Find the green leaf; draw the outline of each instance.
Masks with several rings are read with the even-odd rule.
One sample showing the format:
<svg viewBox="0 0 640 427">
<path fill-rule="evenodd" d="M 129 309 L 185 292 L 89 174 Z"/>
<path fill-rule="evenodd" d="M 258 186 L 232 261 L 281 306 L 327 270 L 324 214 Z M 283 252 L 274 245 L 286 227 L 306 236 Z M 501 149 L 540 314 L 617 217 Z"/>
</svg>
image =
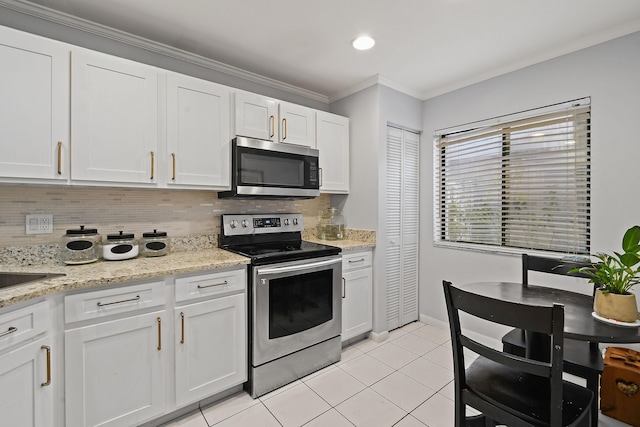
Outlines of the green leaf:
<svg viewBox="0 0 640 427">
<path fill-rule="evenodd" d="M 623 237 L 622 243 L 622 247 L 625 252 L 629 252 L 640 243 L 640 226 L 636 225 L 628 229 L 625 233 Z"/>
<path fill-rule="evenodd" d="M 640 257 L 635 253 L 626 253 L 619 256 L 620 260 L 623 265 L 627 267 L 631 267 L 635 265 L 639 262 L 640 262 Z"/>
</svg>

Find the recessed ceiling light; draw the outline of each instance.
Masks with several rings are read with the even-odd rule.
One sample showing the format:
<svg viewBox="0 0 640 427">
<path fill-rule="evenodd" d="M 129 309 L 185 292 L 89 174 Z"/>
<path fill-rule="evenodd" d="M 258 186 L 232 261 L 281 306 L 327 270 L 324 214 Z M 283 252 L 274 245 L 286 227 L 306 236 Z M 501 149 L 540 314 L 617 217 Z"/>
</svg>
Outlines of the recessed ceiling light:
<svg viewBox="0 0 640 427">
<path fill-rule="evenodd" d="M 367 50 L 371 48 L 375 45 L 375 41 L 372 37 L 368 36 L 361 36 L 357 38 L 352 42 L 353 47 L 358 50 Z"/>
</svg>

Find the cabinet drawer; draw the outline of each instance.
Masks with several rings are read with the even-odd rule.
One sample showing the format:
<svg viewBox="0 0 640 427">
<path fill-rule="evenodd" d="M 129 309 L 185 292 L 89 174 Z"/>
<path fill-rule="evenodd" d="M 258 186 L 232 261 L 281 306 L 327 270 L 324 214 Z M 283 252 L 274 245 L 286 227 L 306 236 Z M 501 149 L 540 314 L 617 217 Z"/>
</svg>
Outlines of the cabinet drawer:
<svg viewBox="0 0 640 427">
<path fill-rule="evenodd" d="M 178 278 L 175 281 L 175 296 L 176 302 L 181 302 L 205 296 L 209 296 L 226 293 L 233 291 L 244 291 L 246 287 L 246 270 L 243 268 L 235 270 Z"/>
<path fill-rule="evenodd" d="M 99 318 L 138 310 L 165 304 L 165 281 L 156 281 L 137 285 L 130 285 L 114 288 L 71 295 L 64 297 L 65 320 L 66 323 Z"/>
<path fill-rule="evenodd" d="M 342 257 L 343 261 L 343 265 L 342 266 L 343 272 L 346 271 L 357 268 L 368 267 L 372 265 L 372 251 L 359 251 L 357 252 L 347 253 L 343 253 Z"/>
<path fill-rule="evenodd" d="M 49 303 L 45 301 L 40 303 L 7 313 L 0 316 L 0 351 L 1 351 L 28 340 L 47 331 L 47 325 L 49 325 Z"/>
</svg>

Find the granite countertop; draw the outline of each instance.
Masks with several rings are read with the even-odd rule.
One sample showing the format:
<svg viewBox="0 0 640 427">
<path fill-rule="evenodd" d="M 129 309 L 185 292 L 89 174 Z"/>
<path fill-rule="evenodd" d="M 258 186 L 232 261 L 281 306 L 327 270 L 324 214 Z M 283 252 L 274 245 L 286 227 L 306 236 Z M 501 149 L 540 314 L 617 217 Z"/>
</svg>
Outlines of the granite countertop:
<svg viewBox="0 0 640 427">
<path fill-rule="evenodd" d="M 0 264 L 0 271 L 12 272 L 61 273 L 65 275 L 57 277 L 7 288 L 0 289 L 0 308 L 43 296 L 76 289 L 82 289 L 137 280 L 157 278 L 167 276 L 230 267 L 245 265 L 251 261 L 247 258 L 221 249 L 203 249 L 196 251 L 175 252 L 159 257 L 138 257 L 130 260 L 114 261 L 107 261 L 101 260 L 94 263 L 79 265 L 66 265 L 62 263 L 25 266 L 19 266 L 8 264 Z"/>
<path fill-rule="evenodd" d="M 343 239 L 345 240 L 324 240 L 309 236 L 305 238 L 305 242 L 306 241 L 339 247 L 344 251 L 347 251 L 356 249 L 375 248 L 375 242 L 369 242 L 357 240 Z"/>
<path fill-rule="evenodd" d="M 174 275 L 245 265 L 250 263 L 250 259 L 218 248 L 209 247 L 215 239 L 207 236 L 204 242 L 188 240 L 188 246 L 200 248 L 196 250 L 181 250 L 159 257 L 138 257 L 130 260 L 114 261 L 100 260 L 93 263 L 81 265 L 67 265 L 57 260 L 56 256 L 48 253 L 43 257 L 55 262 L 39 264 L 30 262 L 26 265 L 10 263 L 0 263 L 0 272 L 65 274 L 61 276 L 7 288 L 0 288 L 0 308 L 52 294 L 77 289 L 85 289 L 137 280 L 151 279 Z M 303 240 L 340 247 L 344 251 L 375 247 L 375 233 L 367 230 L 350 230 L 345 240 L 323 240 L 316 238 L 314 232 L 304 232 Z M 29 254 L 30 250 L 19 251 L 15 259 L 25 258 L 28 262 L 40 257 L 42 248 L 37 248 Z M 45 250 L 52 251 L 51 247 Z"/>
</svg>

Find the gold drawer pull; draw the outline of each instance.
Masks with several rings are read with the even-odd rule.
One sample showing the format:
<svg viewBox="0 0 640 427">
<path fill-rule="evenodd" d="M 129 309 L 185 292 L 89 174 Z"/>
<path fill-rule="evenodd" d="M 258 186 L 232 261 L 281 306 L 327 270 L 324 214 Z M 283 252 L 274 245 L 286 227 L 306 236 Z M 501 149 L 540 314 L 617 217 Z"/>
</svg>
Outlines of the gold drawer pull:
<svg viewBox="0 0 640 427">
<path fill-rule="evenodd" d="M 49 386 L 51 383 L 51 350 L 49 346 L 43 345 L 40 348 L 46 351 L 46 370 L 47 374 L 46 381 L 47 382 L 41 383 L 41 387 Z"/>
<path fill-rule="evenodd" d="M 185 330 L 184 313 L 182 312 L 180 313 L 181 319 L 181 338 L 180 343 L 183 344 L 184 344 L 185 340 Z"/>
<path fill-rule="evenodd" d="M 224 282 L 211 284 L 209 285 L 197 285 L 198 290 L 199 289 L 203 289 L 212 287 L 219 286 L 227 285 L 228 283 L 229 282 L 225 280 Z"/>
<path fill-rule="evenodd" d="M 15 327 L 9 327 L 6 332 L 0 333 L 0 337 L 6 336 L 15 332 L 17 332 L 18 329 Z"/>
<path fill-rule="evenodd" d="M 158 343 L 157 350 L 161 350 L 161 318 L 159 317 L 157 317 L 158 331 Z"/>
<path fill-rule="evenodd" d="M 275 133 L 275 119 L 274 115 L 271 115 L 270 118 L 270 137 L 273 137 Z"/>
<path fill-rule="evenodd" d="M 154 179 L 155 165 L 155 155 L 154 151 L 152 151 L 150 152 L 151 156 L 151 174 L 150 179 L 152 180 Z"/>
<path fill-rule="evenodd" d="M 97 306 L 101 307 L 115 304 L 119 304 L 122 303 L 135 301 L 140 300 L 140 296 L 138 294 L 136 297 L 129 299 L 112 302 L 107 303 L 97 302 Z"/>
<path fill-rule="evenodd" d="M 172 180 L 175 181 L 176 177 L 176 157 L 175 153 L 171 153 L 172 159 Z"/>
<path fill-rule="evenodd" d="M 63 145 L 61 141 L 58 141 L 57 148 L 58 148 L 57 164 L 57 171 L 60 176 L 62 173 L 62 145 Z"/>
</svg>

